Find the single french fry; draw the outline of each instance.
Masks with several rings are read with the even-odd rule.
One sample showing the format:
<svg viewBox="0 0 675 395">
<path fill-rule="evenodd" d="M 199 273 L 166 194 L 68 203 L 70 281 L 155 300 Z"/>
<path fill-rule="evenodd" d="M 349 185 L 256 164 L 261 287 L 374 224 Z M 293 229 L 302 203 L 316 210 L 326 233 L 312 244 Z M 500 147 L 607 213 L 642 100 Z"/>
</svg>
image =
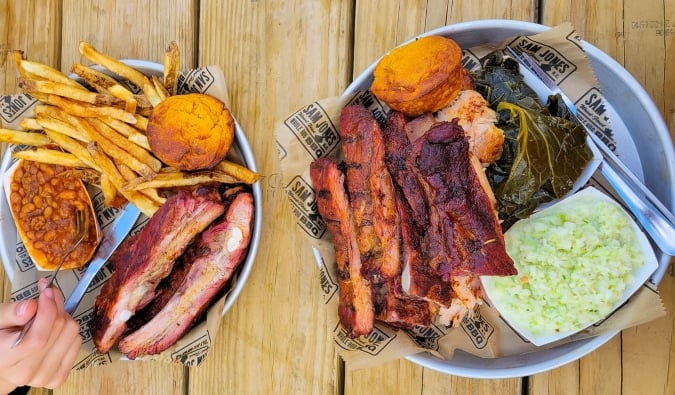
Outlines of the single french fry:
<svg viewBox="0 0 675 395">
<path fill-rule="evenodd" d="M 223 160 L 217 164 L 214 168 L 214 170 L 218 170 L 223 172 L 235 178 L 240 180 L 245 183 L 250 184 L 254 183 L 261 178 L 260 174 L 252 171 L 244 166 L 238 164 L 227 160 Z"/>
<path fill-rule="evenodd" d="M 79 76 L 86 82 L 94 87 L 98 90 L 99 88 L 124 101 L 125 103 L 125 111 L 134 114 L 136 111 L 137 102 L 132 92 L 122 85 L 115 79 L 104 73 L 81 64 L 73 64 L 71 67 L 71 71 Z"/>
<path fill-rule="evenodd" d="M 132 134 L 139 133 L 137 129 L 130 125 L 117 119 L 112 118 L 108 117 L 103 117 L 99 119 L 110 127 L 117 131 L 119 133 L 126 137 L 130 137 Z"/>
<path fill-rule="evenodd" d="M 120 207 L 128 201 L 125 197 L 120 194 L 110 178 L 107 173 L 101 173 L 100 178 L 100 184 L 104 199 L 104 204 L 109 207 Z"/>
<path fill-rule="evenodd" d="M 134 115 L 119 108 L 107 106 L 95 106 L 88 103 L 77 102 L 57 95 L 49 95 L 46 102 L 62 109 L 72 115 L 88 118 L 103 117 L 109 117 L 121 120 L 128 123 L 133 124 L 137 121 Z"/>
<path fill-rule="evenodd" d="M 175 41 L 171 41 L 168 47 L 166 48 L 164 58 L 164 72 L 163 83 L 165 88 L 169 95 L 173 95 L 177 94 L 177 89 L 180 61 L 180 52 L 177 44 Z"/>
<path fill-rule="evenodd" d="M 85 87 L 67 76 L 60 71 L 47 65 L 37 62 L 30 61 L 21 59 L 19 66 L 34 76 L 38 76 L 44 79 L 66 85 L 70 86 L 74 88 L 86 91 Z"/>
<path fill-rule="evenodd" d="M 76 63 L 71 66 L 70 71 L 77 75 L 89 84 L 97 85 L 106 90 L 114 86 L 118 85 L 122 87 L 121 92 L 125 93 L 121 96 L 115 96 L 122 100 L 126 100 L 134 95 L 133 93 L 126 88 L 120 85 L 116 79 L 102 72 L 81 64 Z"/>
<path fill-rule="evenodd" d="M 112 159 L 105 154 L 97 145 L 97 144 L 93 142 L 89 144 L 88 149 L 94 160 L 101 169 L 102 173 L 109 177 L 111 182 L 121 194 L 133 204 L 145 215 L 149 217 L 152 217 L 159 207 L 159 205 L 146 196 L 136 191 L 126 191 L 122 188 L 125 183 L 125 180 L 119 172 Z"/>
<path fill-rule="evenodd" d="M 142 177 L 129 181 L 124 187 L 125 190 L 133 190 L 137 191 L 147 188 L 171 188 L 197 185 L 207 183 L 226 183 L 231 184 L 240 183 L 241 181 L 231 176 L 219 171 L 207 170 L 188 172 L 180 172 L 158 173 L 153 177 L 148 180 Z"/>
<path fill-rule="evenodd" d="M 146 135 L 138 132 L 136 132 L 128 137 L 128 140 L 146 149 L 147 150 L 151 151 L 151 148 L 148 139 Z"/>
<path fill-rule="evenodd" d="M 39 78 L 39 76 L 34 75 L 26 70 L 22 67 L 23 55 L 23 51 L 18 50 L 14 50 L 12 53 L 15 66 L 21 77 L 26 79 L 33 78 Z"/>
<path fill-rule="evenodd" d="M 161 101 L 156 91 L 154 86 L 148 78 L 137 70 L 112 57 L 102 53 L 97 50 L 90 44 L 86 42 L 81 42 L 79 48 L 82 55 L 91 61 L 104 67 L 116 74 L 128 80 L 135 85 L 142 89 L 144 93 L 153 106 L 158 104 Z"/>
<path fill-rule="evenodd" d="M 162 166 L 162 162 L 155 158 L 145 149 L 135 144 L 130 144 L 128 139 L 99 119 L 93 118 L 86 119 L 95 129 L 98 133 L 117 146 L 121 149 L 126 151 L 141 162 L 148 166 L 154 172 L 158 172 Z"/>
<path fill-rule="evenodd" d="M 99 167 L 96 164 L 85 146 L 76 140 L 66 135 L 47 128 L 45 132 L 49 138 L 62 148 L 79 158 L 84 163 L 89 167 L 100 171 Z"/>
<path fill-rule="evenodd" d="M 38 148 L 34 149 L 13 152 L 12 156 L 18 159 L 24 159 L 42 163 L 46 163 L 68 167 L 84 167 L 87 165 L 73 154 L 46 148 Z"/>
<path fill-rule="evenodd" d="M 161 101 L 165 100 L 166 98 L 170 96 L 168 92 L 162 83 L 156 75 L 153 75 L 151 78 L 153 84 L 159 96 Z"/>
<path fill-rule="evenodd" d="M 98 105 L 106 106 L 119 105 L 123 103 L 121 100 L 111 95 L 96 93 L 73 87 L 69 85 L 51 81 L 39 81 L 27 79 L 21 79 L 18 86 L 29 93 L 39 93 L 64 97 L 82 102 Z"/>
<path fill-rule="evenodd" d="M 56 118 L 48 116 L 44 114 L 37 114 L 37 121 L 42 128 L 43 129 L 49 129 L 53 130 L 82 142 L 87 143 L 90 141 L 89 137 L 84 133 L 80 130 L 76 128 L 70 123 L 62 118 Z"/>
<path fill-rule="evenodd" d="M 19 127 L 24 130 L 34 130 L 32 131 L 42 130 L 42 126 L 39 124 L 35 118 L 23 118 L 19 123 Z"/>
<path fill-rule="evenodd" d="M 30 132 L 7 129 L 0 128 L 0 142 L 12 144 L 26 145 L 33 146 L 43 146 L 48 144 L 52 142 L 49 137 L 42 133 L 36 132 Z"/>
<path fill-rule="evenodd" d="M 132 124 L 138 129 L 144 132 L 147 132 L 148 123 L 148 119 L 142 115 L 134 114 L 135 122 L 126 122 Z"/>
</svg>

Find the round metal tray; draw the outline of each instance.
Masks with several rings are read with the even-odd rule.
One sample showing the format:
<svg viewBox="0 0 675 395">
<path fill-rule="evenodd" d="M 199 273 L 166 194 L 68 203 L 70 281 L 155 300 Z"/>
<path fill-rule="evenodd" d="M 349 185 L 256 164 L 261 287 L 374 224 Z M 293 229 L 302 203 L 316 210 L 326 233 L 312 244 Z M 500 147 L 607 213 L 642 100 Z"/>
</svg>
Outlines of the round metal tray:
<svg viewBox="0 0 675 395">
<path fill-rule="evenodd" d="M 667 206 L 675 207 L 675 155 L 671 138 L 667 127 L 654 103 L 640 84 L 619 64 L 606 54 L 590 44 L 583 42 L 583 47 L 595 72 L 601 89 L 611 107 L 609 122 L 626 136 L 618 147 L 625 150 L 618 153 L 634 159 L 631 168 L 638 176 L 644 173 L 644 182 Z M 612 338 L 617 332 L 600 336 L 526 354 L 492 359 L 480 358 L 458 350 L 452 360 L 442 360 L 427 353 L 417 354 L 406 358 L 414 363 L 443 373 L 472 378 L 505 378 L 526 376 L 553 369 L 578 359 L 598 348 Z M 527 22 L 507 20 L 479 20 L 450 25 L 427 32 L 419 36 L 440 35 L 452 38 L 464 48 L 491 43 L 498 44 L 514 36 L 540 33 L 551 28 L 546 26 Z M 372 84 L 372 72 L 377 62 L 374 62 L 349 85 L 344 95 L 367 89 Z M 654 284 L 659 284 L 669 264 L 670 257 L 656 250 L 659 267 L 650 279 Z"/>
</svg>

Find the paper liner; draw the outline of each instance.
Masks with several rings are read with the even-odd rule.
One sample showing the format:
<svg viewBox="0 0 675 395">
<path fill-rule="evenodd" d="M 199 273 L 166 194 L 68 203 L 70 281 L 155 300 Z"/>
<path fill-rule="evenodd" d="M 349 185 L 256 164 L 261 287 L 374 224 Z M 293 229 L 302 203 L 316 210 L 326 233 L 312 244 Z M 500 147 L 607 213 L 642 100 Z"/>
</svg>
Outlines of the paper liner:
<svg viewBox="0 0 675 395">
<path fill-rule="evenodd" d="M 197 366 L 205 359 L 218 331 L 225 302 L 238 277 L 238 270 L 223 292 L 207 311 L 206 318 L 202 320 L 171 347 L 158 355 L 137 357 L 137 360 L 153 360 L 165 362 L 179 362 L 187 366 Z M 80 325 L 80 333 L 83 339 L 82 348 L 76 360 L 74 369 L 81 369 L 109 364 L 113 362 L 126 359 L 124 355 L 115 350 L 102 354 L 95 349 L 89 330 L 89 324 L 92 318 L 95 299 L 104 283 L 109 279 L 112 273 L 111 269 L 106 264 L 91 284 L 77 310 L 73 313 L 73 317 Z M 11 283 L 11 301 L 15 301 L 38 297 L 37 281 L 46 273 L 36 270 L 17 234 L 16 259 L 3 263 Z M 230 107 L 228 91 L 222 70 L 217 65 L 182 72 L 179 78 L 178 93 L 200 92 L 216 97 Z M 3 96 L 0 100 L 3 110 L 2 127 L 12 129 L 19 129 L 18 124 L 24 118 L 33 117 L 33 107 L 40 103 L 29 95 L 25 94 Z M 116 217 L 118 210 L 104 206 L 102 193 L 97 187 L 88 187 L 104 237 L 110 231 L 109 227 Z M 85 270 L 86 266 L 80 269 L 60 271 L 55 282 L 67 297 Z M 134 234 L 141 230 L 149 219 L 142 214 L 129 234 Z M 6 218 L 0 218 L 1 231 L 6 233 L 11 217 L 9 211 Z M 242 164 L 237 153 L 231 151 L 227 157 Z M 10 146 L 11 149 L 24 149 L 28 147 Z M 134 85 L 127 84 L 131 89 L 138 90 Z M 8 151 L 3 155 L 11 155 Z"/>
<path fill-rule="evenodd" d="M 481 357 L 490 358 L 523 354 L 591 336 L 614 332 L 664 316 L 665 310 L 658 294 L 650 285 L 643 286 L 627 303 L 606 319 L 590 328 L 563 340 L 540 347 L 536 347 L 521 337 L 500 318 L 498 312 L 485 303 L 472 315 L 465 318 L 458 327 L 448 328 L 443 326 L 419 327 L 411 331 L 396 329 L 378 321 L 371 335 L 351 339 L 339 323 L 337 311 L 338 299 L 337 270 L 331 238 L 319 214 L 309 175 L 310 163 L 321 157 L 330 157 L 339 162 L 341 158 L 340 139 L 338 132 L 340 112 L 345 105 L 359 103 L 369 108 L 382 124 L 389 108 L 365 91 L 338 97 L 325 98 L 306 105 L 277 123 L 275 130 L 283 172 L 282 177 L 297 225 L 294 230 L 304 235 L 308 248 L 314 248 L 325 305 L 329 312 L 327 321 L 319 324 L 326 325 L 332 332 L 336 349 L 351 370 L 366 367 L 425 351 L 445 360 L 451 359 L 456 349 Z M 582 48 L 581 41 L 570 24 L 564 24 L 540 34 L 514 37 L 500 45 L 464 48 L 463 64 L 469 69 L 480 67 L 479 59 L 487 53 L 507 45 L 530 54 L 549 74 L 578 107 L 578 116 L 615 151 L 619 140 L 632 141 L 629 134 L 615 136 L 616 130 L 612 129 L 607 104 L 600 92 L 596 78 Z M 622 158 L 629 167 L 641 169 L 637 157 L 626 155 Z M 626 152 L 635 148 L 628 146 Z"/>
</svg>

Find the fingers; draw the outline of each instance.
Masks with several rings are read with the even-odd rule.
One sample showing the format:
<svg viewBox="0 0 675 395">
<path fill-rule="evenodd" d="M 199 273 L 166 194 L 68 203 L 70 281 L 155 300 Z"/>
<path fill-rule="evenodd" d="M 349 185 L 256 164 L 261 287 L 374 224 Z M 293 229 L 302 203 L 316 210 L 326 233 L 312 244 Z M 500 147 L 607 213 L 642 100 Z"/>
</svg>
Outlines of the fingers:
<svg viewBox="0 0 675 395">
<path fill-rule="evenodd" d="M 37 304 L 34 300 L 24 300 L 17 302 L 0 304 L 0 330 L 12 328 L 13 329 L 17 327 L 22 326 L 27 322 L 36 314 Z"/>
<path fill-rule="evenodd" d="M 64 311 L 63 302 L 63 296 L 57 288 L 46 288 L 47 280 L 40 280 L 38 287 L 40 294 L 36 304 L 33 300 L 33 312 L 37 310 L 34 323 L 22 341 L 15 349 L 11 350 L 8 360 L 0 362 L 1 376 L 8 377 L 18 385 L 28 385 L 39 387 L 55 388 L 63 383 L 69 375 L 82 343 L 79 325 Z M 7 347 L 15 340 L 19 330 L 15 328 Z M 31 305 L 27 305 L 22 308 L 30 310 Z M 3 341 L 0 329 L 0 347 Z"/>
<path fill-rule="evenodd" d="M 63 304 L 58 299 L 58 292 L 53 288 L 45 288 L 47 281 L 43 278 L 39 283 L 40 295 L 38 299 L 38 306 L 37 313 L 33 324 L 22 341 L 28 348 L 35 349 L 40 349 L 49 347 L 55 341 L 56 337 L 61 331 L 64 324 Z"/>
<path fill-rule="evenodd" d="M 82 343 L 82 339 L 79 334 L 79 326 L 73 319 L 67 319 L 62 330 L 58 335 L 58 339 L 50 348 L 42 360 L 36 375 L 28 384 L 37 387 L 55 388 L 61 385 L 66 379 L 71 370 L 80 349 Z"/>
</svg>

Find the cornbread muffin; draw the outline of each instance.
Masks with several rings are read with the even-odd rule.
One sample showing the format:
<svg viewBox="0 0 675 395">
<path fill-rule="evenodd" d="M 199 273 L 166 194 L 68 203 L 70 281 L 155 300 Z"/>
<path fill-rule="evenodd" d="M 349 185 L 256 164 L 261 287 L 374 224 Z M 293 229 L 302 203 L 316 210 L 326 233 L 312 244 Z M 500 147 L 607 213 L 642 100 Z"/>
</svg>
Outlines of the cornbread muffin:
<svg viewBox="0 0 675 395">
<path fill-rule="evenodd" d="M 410 116 L 416 116 L 428 112 L 434 112 L 447 106 L 463 87 L 464 83 L 463 67 L 461 63 L 462 57 L 462 51 L 458 44 L 453 40 L 439 36 L 428 36 L 416 40 L 392 50 L 379 61 L 374 70 L 374 80 L 371 86 L 372 93 L 379 99 L 383 101 L 391 108 Z"/>
<path fill-rule="evenodd" d="M 156 106 L 149 117 L 147 136 L 152 152 L 164 163 L 175 168 L 186 171 L 205 169 L 213 167 L 223 159 L 232 145 L 234 134 L 234 120 L 229 111 L 223 103 L 214 97 L 203 94 L 191 94 L 171 96 Z"/>
</svg>

